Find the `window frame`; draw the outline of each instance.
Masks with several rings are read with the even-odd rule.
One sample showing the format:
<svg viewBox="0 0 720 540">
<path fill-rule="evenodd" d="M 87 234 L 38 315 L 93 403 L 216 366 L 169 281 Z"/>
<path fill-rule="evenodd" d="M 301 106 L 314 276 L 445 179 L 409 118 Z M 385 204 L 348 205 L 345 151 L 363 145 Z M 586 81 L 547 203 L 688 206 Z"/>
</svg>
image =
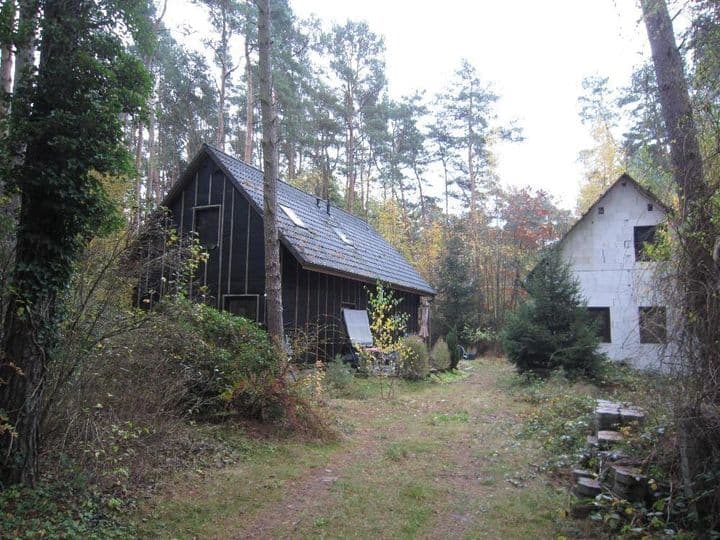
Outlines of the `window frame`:
<svg viewBox="0 0 720 540">
<path fill-rule="evenodd" d="M 641 344 L 658 344 L 662 345 L 667 343 L 667 306 L 638 306 L 638 321 L 639 339 Z M 648 327 L 648 324 L 657 322 L 652 312 L 661 312 L 663 316 L 662 327 L 654 324 L 654 328 Z M 656 329 L 662 328 L 662 335 L 657 335 Z"/>
<path fill-rule="evenodd" d="M 295 211 L 294 209 L 284 204 L 277 203 L 279 207 L 283 212 L 291 221 L 295 226 L 305 229 L 308 229 L 308 227 L 302 219 Z"/>
<path fill-rule="evenodd" d="M 217 210 L 217 240 L 213 248 L 208 248 L 200 244 L 202 247 L 208 251 L 212 251 L 221 247 L 222 239 L 221 235 L 222 233 L 222 204 L 214 204 L 212 205 L 202 205 L 193 207 L 192 224 L 192 232 L 198 234 L 198 241 L 200 241 L 199 234 L 197 230 L 197 215 L 198 211 Z"/>
<path fill-rule="evenodd" d="M 223 294 L 223 310 L 237 316 L 241 316 L 231 312 L 229 308 L 229 301 L 234 299 L 251 298 L 255 299 L 255 314 L 254 318 L 250 319 L 254 322 L 260 323 L 259 317 L 260 305 L 260 294 L 244 293 L 237 293 L 233 294 Z"/>
<path fill-rule="evenodd" d="M 337 226 L 332 227 L 335 233 L 338 237 L 345 245 L 354 246 L 353 242 L 347 234 L 341 228 Z"/>
<path fill-rule="evenodd" d="M 653 225 L 637 225 L 633 227 L 633 244 L 635 256 L 635 260 L 639 262 L 648 262 L 654 260 L 645 253 L 645 246 L 654 244 L 656 240 L 656 236 L 658 229 L 658 224 Z M 649 241 L 647 237 L 638 239 L 642 233 L 638 232 L 641 230 L 645 230 L 645 232 L 652 231 Z"/>
<path fill-rule="evenodd" d="M 611 311 L 609 306 L 587 306 L 587 310 L 593 321 L 598 320 L 596 314 L 603 314 L 604 323 L 603 326 L 606 330 L 606 332 L 598 332 L 598 337 L 601 343 L 612 343 L 612 325 Z M 603 328 L 598 329 L 603 331 Z"/>
</svg>

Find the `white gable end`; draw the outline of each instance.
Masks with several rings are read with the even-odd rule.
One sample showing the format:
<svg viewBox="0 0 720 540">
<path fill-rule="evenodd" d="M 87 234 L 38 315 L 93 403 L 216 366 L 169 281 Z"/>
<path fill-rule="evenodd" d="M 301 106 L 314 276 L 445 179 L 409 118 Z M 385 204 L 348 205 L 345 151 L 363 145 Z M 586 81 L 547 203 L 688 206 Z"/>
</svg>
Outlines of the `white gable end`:
<svg viewBox="0 0 720 540">
<path fill-rule="evenodd" d="M 664 345 L 650 342 L 647 331 L 650 313 L 667 313 L 667 306 L 659 293 L 655 281 L 656 262 L 644 261 L 637 251 L 644 234 L 651 232 L 651 228 L 663 222 L 666 214 L 664 207 L 638 187 L 635 182 L 624 176 L 619 179 L 591 208 L 562 240 L 560 247 L 563 258 L 569 263 L 590 308 L 607 319 L 609 313 L 609 337 L 606 332 L 601 348 L 613 360 L 625 360 L 640 368 L 661 368 Z"/>
</svg>

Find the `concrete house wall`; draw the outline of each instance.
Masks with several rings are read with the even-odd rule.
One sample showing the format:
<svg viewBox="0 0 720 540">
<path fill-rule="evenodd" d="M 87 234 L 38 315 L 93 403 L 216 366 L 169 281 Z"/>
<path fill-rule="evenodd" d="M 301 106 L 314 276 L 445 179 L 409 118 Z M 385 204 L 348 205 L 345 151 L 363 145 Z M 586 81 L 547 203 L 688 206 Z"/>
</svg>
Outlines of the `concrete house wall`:
<svg viewBox="0 0 720 540">
<path fill-rule="evenodd" d="M 635 227 L 657 225 L 663 221 L 666 213 L 664 208 L 658 201 L 638 187 L 631 178 L 624 176 L 619 179 L 593 206 L 571 230 L 561 242 L 561 252 L 578 280 L 589 307 L 610 307 L 611 342 L 601 344 L 602 350 L 613 360 L 630 362 L 636 367 L 661 369 L 665 347 L 659 344 L 641 343 L 639 327 L 640 323 L 639 307 L 665 306 L 668 324 L 671 319 L 670 310 L 663 299 L 656 281 L 657 263 L 636 260 L 634 236 Z"/>
</svg>

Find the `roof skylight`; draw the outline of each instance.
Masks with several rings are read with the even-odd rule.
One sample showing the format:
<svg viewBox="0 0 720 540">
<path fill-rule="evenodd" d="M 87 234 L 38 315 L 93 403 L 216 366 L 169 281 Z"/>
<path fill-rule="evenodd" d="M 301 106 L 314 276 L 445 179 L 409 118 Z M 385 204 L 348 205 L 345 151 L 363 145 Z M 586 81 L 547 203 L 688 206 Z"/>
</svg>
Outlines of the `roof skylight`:
<svg viewBox="0 0 720 540">
<path fill-rule="evenodd" d="M 349 245 L 353 245 L 352 241 L 341 229 L 337 227 L 333 227 L 333 229 L 338 236 L 345 244 Z"/>
<path fill-rule="evenodd" d="M 284 205 L 279 205 L 284 212 L 296 226 L 307 229 L 307 227 L 300 217 L 296 214 L 294 210 Z"/>
</svg>

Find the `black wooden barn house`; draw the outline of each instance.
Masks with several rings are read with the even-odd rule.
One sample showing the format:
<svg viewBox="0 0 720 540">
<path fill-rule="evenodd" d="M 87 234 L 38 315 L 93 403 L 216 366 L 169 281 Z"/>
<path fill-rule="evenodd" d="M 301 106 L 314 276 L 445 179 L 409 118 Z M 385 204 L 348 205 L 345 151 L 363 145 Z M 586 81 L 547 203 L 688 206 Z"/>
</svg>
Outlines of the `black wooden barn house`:
<svg viewBox="0 0 720 540">
<path fill-rule="evenodd" d="M 421 298 L 435 295 L 432 288 L 405 259 L 365 221 L 314 196 L 281 181 L 278 185 L 278 215 L 281 245 L 281 263 L 284 322 L 288 332 L 312 326 L 326 327 L 334 325 L 324 356 L 340 353 L 344 343 L 341 320 L 341 308 L 367 309 L 367 290 L 379 280 L 389 286 L 402 301 L 398 308 L 408 314 L 408 332 L 418 333 Z M 265 319 L 263 223 L 263 172 L 205 144 L 164 201 L 180 234 L 197 232 L 201 244 L 209 251 L 209 258 L 197 279 L 207 288 L 206 301 L 218 307 L 263 323 Z"/>
</svg>

